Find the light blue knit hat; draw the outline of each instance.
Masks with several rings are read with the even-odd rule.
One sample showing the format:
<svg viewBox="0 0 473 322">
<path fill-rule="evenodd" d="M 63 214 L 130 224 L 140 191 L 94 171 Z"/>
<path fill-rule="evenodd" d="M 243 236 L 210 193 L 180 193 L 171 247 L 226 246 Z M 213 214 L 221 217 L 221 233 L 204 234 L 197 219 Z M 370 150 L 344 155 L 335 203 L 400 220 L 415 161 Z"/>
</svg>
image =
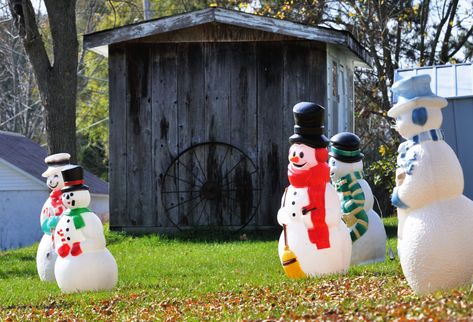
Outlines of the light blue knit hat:
<svg viewBox="0 0 473 322">
<path fill-rule="evenodd" d="M 388 112 L 388 116 L 394 118 L 401 113 L 407 110 L 419 107 L 434 108 L 443 108 L 449 104 L 445 98 L 435 95 L 430 88 L 431 79 L 429 75 L 425 74 L 421 75 L 412 76 L 408 78 L 402 79 L 394 83 L 391 89 L 394 96 L 397 97 L 397 102 Z"/>
</svg>

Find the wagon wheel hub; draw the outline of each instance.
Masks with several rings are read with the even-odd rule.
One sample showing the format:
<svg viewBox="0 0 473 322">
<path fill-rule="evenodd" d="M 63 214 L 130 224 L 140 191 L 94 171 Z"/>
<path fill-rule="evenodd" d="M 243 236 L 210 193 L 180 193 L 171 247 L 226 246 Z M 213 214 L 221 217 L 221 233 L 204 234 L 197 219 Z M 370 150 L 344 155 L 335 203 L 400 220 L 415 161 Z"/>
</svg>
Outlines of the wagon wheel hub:
<svg viewBox="0 0 473 322">
<path fill-rule="evenodd" d="M 204 183 L 202 187 L 200 192 L 202 197 L 208 200 L 213 200 L 219 198 L 221 194 L 220 187 L 217 183 L 212 181 L 209 181 Z"/>
</svg>

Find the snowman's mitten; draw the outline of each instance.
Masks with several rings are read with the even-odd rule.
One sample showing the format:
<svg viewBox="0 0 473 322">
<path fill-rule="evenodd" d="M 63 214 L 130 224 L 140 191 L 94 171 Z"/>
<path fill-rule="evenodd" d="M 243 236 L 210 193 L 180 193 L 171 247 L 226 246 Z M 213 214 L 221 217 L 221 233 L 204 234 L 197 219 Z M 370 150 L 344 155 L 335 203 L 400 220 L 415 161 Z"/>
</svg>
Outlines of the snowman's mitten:
<svg viewBox="0 0 473 322">
<path fill-rule="evenodd" d="M 77 256 L 81 254 L 82 254 L 82 251 L 81 247 L 80 242 L 74 242 L 72 247 L 71 254 L 73 256 Z"/>
<path fill-rule="evenodd" d="M 51 232 L 49 226 L 49 218 L 44 220 L 41 226 L 41 230 L 44 231 L 42 232 L 48 235 L 51 235 Z"/>
<path fill-rule="evenodd" d="M 55 229 L 60 219 L 60 217 L 58 216 L 53 216 L 48 219 L 48 223 L 50 231 L 51 231 Z"/>
<path fill-rule="evenodd" d="M 59 256 L 63 258 L 67 256 L 70 252 L 70 248 L 69 244 L 63 244 L 62 246 L 58 248 L 57 252 Z"/>
<path fill-rule="evenodd" d="M 398 188 L 400 187 L 395 187 L 392 194 L 391 199 L 391 201 L 392 205 L 398 208 L 403 209 L 407 209 L 410 207 L 404 203 L 400 198 L 398 192 Z"/>
</svg>

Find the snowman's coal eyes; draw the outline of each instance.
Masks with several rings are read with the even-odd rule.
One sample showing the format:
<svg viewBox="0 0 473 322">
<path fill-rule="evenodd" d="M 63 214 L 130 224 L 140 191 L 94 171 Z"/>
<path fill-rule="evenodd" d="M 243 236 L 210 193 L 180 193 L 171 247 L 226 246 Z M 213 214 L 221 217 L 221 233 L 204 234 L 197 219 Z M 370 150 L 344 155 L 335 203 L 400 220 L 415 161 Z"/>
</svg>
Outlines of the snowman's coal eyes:
<svg viewBox="0 0 473 322">
<path fill-rule="evenodd" d="M 54 175 L 54 178 L 58 178 L 58 175 Z"/>
<path fill-rule="evenodd" d="M 294 151 L 292 155 L 293 155 L 294 158 L 296 156 L 296 152 Z"/>
<path fill-rule="evenodd" d="M 299 153 L 300 158 L 303 158 L 304 157 L 304 153 L 302 152 Z"/>
<path fill-rule="evenodd" d="M 70 195 L 72 198 L 74 194 L 72 193 L 70 193 Z"/>
</svg>

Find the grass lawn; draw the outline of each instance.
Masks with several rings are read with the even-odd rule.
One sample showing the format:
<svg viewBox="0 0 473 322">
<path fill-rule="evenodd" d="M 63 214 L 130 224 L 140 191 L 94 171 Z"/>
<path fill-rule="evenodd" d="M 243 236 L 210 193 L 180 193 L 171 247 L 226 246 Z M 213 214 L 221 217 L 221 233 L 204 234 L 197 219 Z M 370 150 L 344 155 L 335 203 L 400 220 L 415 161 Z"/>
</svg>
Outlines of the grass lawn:
<svg viewBox="0 0 473 322">
<path fill-rule="evenodd" d="M 31 247 L 0 253 L 0 321 L 45 319 L 64 320 L 163 320 L 185 319 L 189 320 L 218 319 L 234 320 L 278 318 L 291 319 L 350 319 L 389 320 L 405 317 L 409 319 L 447 319 L 473 318 L 473 295 L 471 289 L 467 287 L 420 297 L 413 294 L 403 277 L 398 258 L 373 265 L 352 267 L 347 275 L 300 280 L 289 280 L 284 276 L 277 254 L 277 234 L 271 233 L 263 234 L 247 233 L 247 240 L 241 240 L 240 234 L 185 235 L 173 237 L 152 236 L 132 237 L 117 233 L 107 233 L 108 247 L 115 257 L 119 267 L 119 283 L 112 292 L 87 293 L 67 295 L 62 294 L 55 283 L 41 283 L 36 273 L 35 258 L 37 244 Z M 396 218 L 387 218 L 385 223 L 389 237 L 389 247 L 396 250 Z"/>
</svg>

